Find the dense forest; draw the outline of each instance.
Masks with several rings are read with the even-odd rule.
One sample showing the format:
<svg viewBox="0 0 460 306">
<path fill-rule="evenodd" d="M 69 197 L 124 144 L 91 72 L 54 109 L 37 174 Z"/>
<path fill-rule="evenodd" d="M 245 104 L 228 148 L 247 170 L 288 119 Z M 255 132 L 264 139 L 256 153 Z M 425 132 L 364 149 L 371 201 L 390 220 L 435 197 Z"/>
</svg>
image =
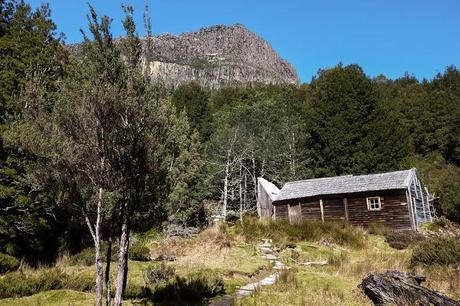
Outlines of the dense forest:
<svg viewBox="0 0 460 306">
<path fill-rule="evenodd" d="M 126 7 L 126 38 L 116 44 L 110 32 L 110 18 L 98 16 L 91 7 L 89 15 L 89 29 L 83 32 L 82 53 L 76 56 L 69 52 L 50 17 L 50 7 L 44 6 L 35 11 L 21 1 L 1 0 L 0 5 L 0 106 L 1 118 L 0 191 L 0 252 L 34 263 L 54 261 L 60 252 L 76 253 L 87 246 L 118 242 L 119 247 L 119 267 L 125 265 L 130 233 L 179 224 L 199 227 L 207 224 L 213 214 L 222 214 L 231 221 L 255 212 L 257 177 L 263 176 L 281 186 L 286 181 L 334 175 L 371 173 L 416 167 L 430 191 L 439 197 L 441 205 L 438 213 L 460 223 L 460 71 L 452 65 L 429 80 L 420 80 L 409 74 L 394 80 L 382 76 L 370 78 L 359 65 L 339 65 L 318 72 L 310 82 L 299 86 L 247 84 L 210 90 L 195 82 L 184 84 L 174 89 L 151 83 L 141 72 L 142 40 L 137 36 L 131 8 Z M 98 272 L 102 278 L 102 264 Z"/>
</svg>

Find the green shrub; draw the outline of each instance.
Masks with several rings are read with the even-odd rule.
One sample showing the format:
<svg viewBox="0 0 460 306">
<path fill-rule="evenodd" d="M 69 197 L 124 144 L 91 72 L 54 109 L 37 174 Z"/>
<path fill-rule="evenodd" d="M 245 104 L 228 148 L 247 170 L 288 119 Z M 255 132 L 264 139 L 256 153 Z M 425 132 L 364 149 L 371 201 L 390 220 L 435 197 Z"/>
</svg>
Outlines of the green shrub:
<svg viewBox="0 0 460 306">
<path fill-rule="evenodd" d="M 386 235 L 388 232 L 388 230 L 384 223 L 380 222 L 373 222 L 371 223 L 370 223 L 367 229 L 368 233 L 370 234 L 379 235 Z"/>
<path fill-rule="evenodd" d="M 132 244 L 129 248 L 129 254 L 128 252 L 129 259 L 139 261 L 150 261 L 150 249 L 142 242 L 138 241 L 138 242 Z"/>
<path fill-rule="evenodd" d="M 31 295 L 43 291 L 58 289 L 61 289 L 65 287 L 67 276 L 63 271 L 57 268 L 41 270 L 29 275 L 21 272 L 14 272 L 5 274 L 0 280 L 0 298 L 19 297 Z"/>
<path fill-rule="evenodd" d="M 222 278 L 215 271 L 208 269 L 203 269 L 188 275 L 186 278 L 186 286 L 182 288 L 181 296 L 188 297 L 192 297 L 192 299 L 197 300 L 203 298 L 209 298 L 217 295 L 224 291 L 224 282 Z"/>
<path fill-rule="evenodd" d="M 385 239 L 385 240 L 392 248 L 399 249 L 399 250 L 408 248 L 411 245 L 413 245 L 423 240 L 424 240 L 424 236 L 419 233 L 416 232 L 411 230 L 405 230 L 403 231 L 391 231 L 386 234 Z"/>
<path fill-rule="evenodd" d="M 418 244 L 414 249 L 411 259 L 411 267 L 420 266 L 433 266 L 437 265 L 446 266 L 452 265 L 456 266 L 460 265 L 460 241 L 454 238 L 434 238 L 430 239 L 427 239 Z"/>
<path fill-rule="evenodd" d="M 183 304 L 184 301 L 191 302 L 202 301 L 215 296 L 224 292 L 224 283 L 222 278 L 214 271 L 207 269 L 203 269 L 190 274 L 185 277 L 176 276 L 175 278 L 159 284 L 154 289 L 152 295 L 152 299 L 156 301 L 161 301 L 176 302 L 176 304 Z"/>
<path fill-rule="evenodd" d="M 91 292 L 95 290 L 95 275 L 92 273 L 77 273 L 79 274 L 70 275 L 66 277 L 65 288 L 77 291 L 86 292 Z"/>
<path fill-rule="evenodd" d="M 154 285 L 171 280 L 172 279 L 176 276 L 174 267 L 166 265 L 165 261 L 160 263 L 156 263 L 149 266 L 146 270 L 144 274 L 144 276 L 146 283 L 150 285 Z"/>
<path fill-rule="evenodd" d="M 10 272 L 16 270 L 19 266 L 19 260 L 18 260 L 14 257 L 6 254 L 0 253 L 0 274 L 7 273 L 5 272 Z"/>
<path fill-rule="evenodd" d="M 433 219 L 435 220 L 432 222 L 436 225 L 441 226 L 439 227 L 444 228 L 447 227 L 450 223 L 451 225 L 450 219 L 449 221 L 446 217 L 442 216 L 438 218 Z"/>
<path fill-rule="evenodd" d="M 237 221 L 236 229 L 236 233 L 243 235 L 250 241 L 257 242 L 264 238 L 272 239 L 278 246 L 286 246 L 296 242 L 305 240 L 310 241 L 317 241 L 322 239 L 326 239 L 340 245 L 346 245 L 355 248 L 361 248 L 365 245 L 366 237 L 364 231 L 359 228 L 350 225 L 344 222 L 325 222 L 309 220 L 305 220 L 298 224 L 291 224 L 287 221 L 267 222 L 269 223 L 261 222 L 255 218 L 246 218 L 243 223 Z"/>
<path fill-rule="evenodd" d="M 90 247 L 89 247 L 76 254 L 71 256 L 70 259 L 70 263 L 72 264 L 76 264 L 81 265 L 90 266 L 95 264 L 95 252 L 94 248 Z"/>
<path fill-rule="evenodd" d="M 95 247 L 89 247 L 84 249 L 78 253 L 70 256 L 70 264 L 79 265 L 91 266 L 95 264 Z M 111 261 L 117 261 L 119 249 L 117 244 L 112 245 L 111 257 Z M 106 256 L 108 248 L 108 244 L 104 241 L 101 245 L 101 255 L 104 262 L 106 261 Z"/>
<path fill-rule="evenodd" d="M 441 217 L 433 219 L 433 221 L 431 222 L 427 222 L 422 225 L 422 228 L 426 230 L 433 231 L 438 231 L 442 229 L 447 228 L 448 226 L 451 222 L 443 216 L 441 216 Z"/>
<path fill-rule="evenodd" d="M 141 286 L 133 284 L 128 280 L 125 291 L 124 296 L 124 298 L 129 299 L 142 299 L 150 296 L 151 292 L 149 288 L 144 286 Z"/>
</svg>

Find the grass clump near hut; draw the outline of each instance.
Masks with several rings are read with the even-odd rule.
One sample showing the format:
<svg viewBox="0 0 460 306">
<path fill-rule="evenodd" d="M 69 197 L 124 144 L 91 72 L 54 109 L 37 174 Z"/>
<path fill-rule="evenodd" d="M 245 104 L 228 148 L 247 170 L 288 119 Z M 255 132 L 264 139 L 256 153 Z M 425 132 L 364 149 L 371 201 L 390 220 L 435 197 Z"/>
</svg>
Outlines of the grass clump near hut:
<svg viewBox="0 0 460 306">
<path fill-rule="evenodd" d="M 338 245 L 347 246 L 358 249 L 363 248 L 366 242 L 366 232 L 360 228 L 352 226 L 344 222 L 324 222 L 319 221 L 305 220 L 298 224 L 291 224 L 286 221 L 266 222 L 261 222 L 255 218 L 247 218 L 242 222 L 237 222 L 235 232 L 242 235 L 249 241 L 258 241 L 261 239 L 271 239 L 279 246 L 284 246 L 301 241 L 312 241 L 327 240 Z"/>
</svg>

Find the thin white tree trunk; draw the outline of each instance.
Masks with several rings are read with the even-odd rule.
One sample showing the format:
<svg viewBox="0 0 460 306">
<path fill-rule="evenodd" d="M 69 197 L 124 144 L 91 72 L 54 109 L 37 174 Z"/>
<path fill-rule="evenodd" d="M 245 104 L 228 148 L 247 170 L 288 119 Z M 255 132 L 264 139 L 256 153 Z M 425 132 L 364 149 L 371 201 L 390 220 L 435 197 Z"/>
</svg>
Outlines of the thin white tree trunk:
<svg viewBox="0 0 460 306">
<path fill-rule="evenodd" d="M 114 301 L 114 306 L 121 306 L 123 302 L 123 297 L 125 289 L 126 284 L 126 280 L 128 269 L 128 259 L 129 237 L 129 228 L 128 224 L 129 220 L 129 204 L 125 203 L 123 208 L 121 221 L 122 219 L 119 247 L 118 261 L 117 272 L 117 283 Z"/>
<path fill-rule="evenodd" d="M 230 170 L 230 164 L 231 150 L 230 148 L 227 152 L 227 157 L 225 169 L 224 186 L 223 197 L 223 201 L 222 214 L 225 221 L 227 214 L 228 190 L 228 186 Z"/>
<path fill-rule="evenodd" d="M 243 202 L 244 210 L 246 210 L 247 206 L 247 170 L 245 170 L 244 173 L 244 191 Z"/>
<path fill-rule="evenodd" d="M 295 153 L 295 137 L 294 132 L 290 132 L 292 137 L 289 142 L 289 156 L 290 172 L 291 178 L 294 179 L 295 177 L 295 157 L 294 159 Z"/>
<path fill-rule="evenodd" d="M 84 217 L 94 242 L 95 250 L 95 257 L 96 279 L 96 306 L 102 306 L 103 292 L 103 270 L 101 254 L 101 237 L 100 233 L 101 225 L 102 203 L 103 189 L 101 186 L 98 191 L 98 197 L 96 215 L 96 221 L 93 228 L 93 226 L 91 222 L 87 213 L 84 213 Z"/>
<path fill-rule="evenodd" d="M 240 221 L 243 222 L 243 200 L 242 175 L 242 166 L 240 163 L 239 176 L 239 198 L 240 210 L 239 208 Z"/>
<path fill-rule="evenodd" d="M 101 232 L 100 234 L 101 226 L 102 202 L 103 189 L 99 187 L 99 193 L 97 207 L 97 215 L 95 229 L 95 234 L 96 238 L 95 245 L 95 250 L 96 272 L 96 288 L 97 304 L 102 306 L 103 288 L 103 269 L 101 251 Z"/>
<path fill-rule="evenodd" d="M 110 306 L 111 304 L 111 289 L 110 270 L 111 265 L 112 245 L 112 235 L 110 235 L 108 243 L 108 246 L 106 256 L 106 270 L 105 274 L 106 292 L 106 306 Z"/>
</svg>

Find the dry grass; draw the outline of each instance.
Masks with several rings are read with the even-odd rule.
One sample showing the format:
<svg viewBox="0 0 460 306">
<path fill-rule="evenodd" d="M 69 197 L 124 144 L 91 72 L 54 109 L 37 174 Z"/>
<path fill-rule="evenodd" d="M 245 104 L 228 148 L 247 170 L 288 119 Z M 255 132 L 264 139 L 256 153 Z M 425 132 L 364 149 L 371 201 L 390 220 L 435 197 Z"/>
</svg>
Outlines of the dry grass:
<svg viewBox="0 0 460 306">
<path fill-rule="evenodd" d="M 171 264 L 175 267 L 177 272 L 181 274 L 186 274 L 190 271 L 202 268 L 217 270 L 221 272 L 225 275 L 234 274 L 242 274 L 250 276 L 256 273 L 263 267 L 267 265 L 267 261 L 257 257 L 255 253 L 255 249 L 252 245 L 234 241 L 227 234 L 218 232 L 212 229 L 209 229 L 202 232 L 196 237 L 189 239 L 172 238 L 166 240 L 156 248 L 152 252 L 155 257 L 164 254 L 176 255 L 176 261 Z"/>
<path fill-rule="evenodd" d="M 383 236 L 362 234 L 360 229 L 352 230 L 345 229 L 345 239 L 340 239 L 343 228 L 334 226 L 329 230 L 338 236 L 327 235 L 326 239 L 315 237 L 311 240 L 300 239 L 294 242 L 295 249 L 283 249 L 280 254 L 282 260 L 294 267 L 290 272 L 286 272 L 275 285 L 265 287 L 254 296 L 238 301 L 240 305 L 370 305 L 369 301 L 357 287 L 368 274 L 390 270 L 408 271 L 428 276 L 425 286 L 439 291 L 455 299 L 460 299 L 460 271 L 448 267 L 436 268 L 417 267 L 415 270 L 410 268 L 411 248 L 400 250 L 389 247 Z M 184 277 L 198 270 L 208 269 L 224 279 L 227 292 L 232 292 L 236 287 L 259 279 L 270 272 L 268 260 L 260 259 L 256 251 L 257 237 L 252 239 L 245 234 L 237 231 L 233 228 L 225 228 L 220 231 L 212 230 L 205 230 L 195 237 L 187 239 L 174 238 L 148 241 L 152 251 L 152 259 L 162 254 L 175 255 L 176 261 L 167 263 L 175 268 L 178 275 Z M 94 294 L 73 292 L 68 290 L 46 291 L 30 297 L 12 300 L 1 300 L 0 305 L 65 305 L 71 304 L 82 305 L 94 298 Z M 130 261 L 128 281 L 133 288 L 145 285 L 144 272 L 149 263 Z M 80 275 L 85 278 L 94 276 L 94 267 L 69 265 L 65 255 L 56 265 L 69 275 Z M 297 262 L 328 260 L 330 264 L 325 266 L 311 267 L 298 267 L 290 258 L 295 258 Z M 48 268 L 42 267 L 37 270 L 22 264 L 19 270 L 26 274 L 33 274 Z M 287 239 L 286 235 L 280 231 L 280 241 Z M 286 226 L 283 230 L 296 230 Z M 115 273 L 115 264 L 111 273 Z"/>
<path fill-rule="evenodd" d="M 417 274 L 425 275 L 427 278 L 426 282 L 423 285 L 434 290 L 439 291 L 447 295 L 456 300 L 460 300 L 460 270 L 447 267 L 438 267 L 432 268 L 416 268 L 413 272 Z"/>
<path fill-rule="evenodd" d="M 377 273 L 389 270 L 397 270 L 427 275 L 427 281 L 424 286 L 437 290 L 455 299 L 460 298 L 460 271 L 448 267 L 434 269 L 420 268 L 415 271 L 410 268 L 411 249 L 397 250 L 390 247 L 385 241 L 384 237 L 375 235 L 369 235 L 365 247 L 361 249 L 347 248 L 335 248 L 320 242 L 300 242 L 294 250 L 286 250 L 282 252 L 285 258 L 295 253 L 299 261 L 316 261 L 327 259 L 331 264 L 326 266 L 308 267 L 298 267 L 294 277 L 290 276 L 291 281 L 280 281 L 276 285 L 264 288 L 254 296 L 246 298 L 239 302 L 239 305 L 348 305 L 371 305 L 371 303 L 357 287 L 361 282 L 363 278 L 372 273 Z M 291 260 L 290 265 L 295 265 Z"/>
</svg>

